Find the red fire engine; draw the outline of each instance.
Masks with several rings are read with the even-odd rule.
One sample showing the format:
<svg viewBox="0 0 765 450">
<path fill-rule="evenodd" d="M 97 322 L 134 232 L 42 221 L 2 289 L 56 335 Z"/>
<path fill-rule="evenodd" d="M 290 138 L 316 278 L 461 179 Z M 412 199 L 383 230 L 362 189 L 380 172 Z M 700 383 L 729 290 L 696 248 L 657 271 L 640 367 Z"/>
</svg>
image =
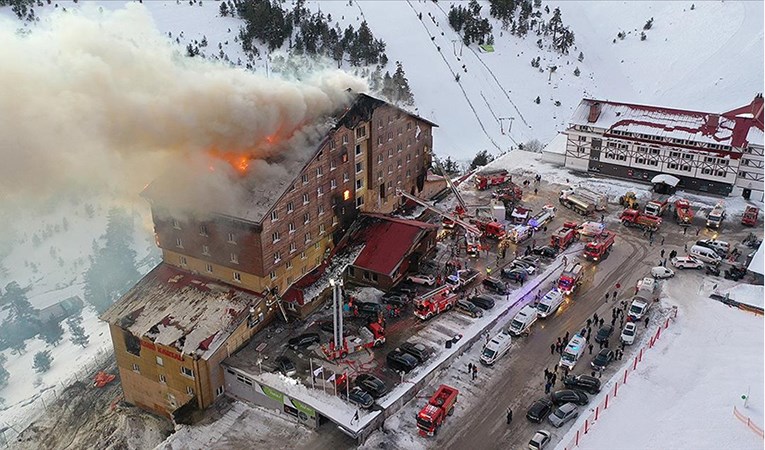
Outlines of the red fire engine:
<svg viewBox="0 0 765 450">
<path fill-rule="evenodd" d="M 494 171 L 483 171 L 477 174 L 475 178 L 475 183 L 477 190 L 482 191 L 494 187 L 501 186 L 511 181 L 511 177 L 506 170 L 502 169 Z"/>
<path fill-rule="evenodd" d="M 438 389 L 430 399 L 427 405 L 423 407 L 417 416 L 417 425 L 420 436 L 434 436 L 446 417 L 453 414 L 454 406 L 457 401 L 459 391 L 452 387 L 445 385 L 440 385 Z"/>
<path fill-rule="evenodd" d="M 572 222 L 565 222 L 563 226 L 555 231 L 551 236 L 550 244 L 551 246 L 560 250 L 564 250 L 578 238 L 577 228 L 577 224 Z"/>
<path fill-rule="evenodd" d="M 755 226 L 757 222 L 758 218 L 759 210 L 757 207 L 751 206 L 747 206 L 747 207 L 742 217 L 742 224 L 748 226 Z"/>
<path fill-rule="evenodd" d="M 691 224 L 694 217 L 694 213 L 689 202 L 684 199 L 679 199 L 675 201 L 674 207 L 675 205 L 676 219 L 677 223 L 682 226 L 687 226 Z"/>
<path fill-rule="evenodd" d="M 594 239 L 595 240 L 586 244 L 584 252 L 584 258 L 595 261 L 599 261 L 605 258 L 605 257 L 610 251 L 614 243 L 615 237 L 615 233 L 610 231 L 605 231 Z"/>
<path fill-rule="evenodd" d="M 621 215 L 620 219 L 623 225 L 629 227 L 637 227 L 646 230 L 656 231 L 662 223 L 662 218 L 644 214 L 637 210 L 631 209 L 625 209 Z"/>
<path fill-rule="evenodd" d="M 373 322 L 359 329 L 360 336 L 356 337 L 343 337 L 342 344 L 336 347 L 331 340 L 328 347 L 322 346 L 323 351 L 328 360 L 342 359 L 348 355 L 368 348 L 378 347 L 385 343 L 385 331 L 382 325 L 378 322 Z"/>
<path fill-rule="evenodd" d="M 414 303 L 414 315 L 422 320 L 426 320 L 452 308 L 456 303 L 458 299 L 458 295 L 452 292 L 452 286 L 445 285 L 440 287 L 415 298 Z"/>
<path fill-rule="evenodd" d="M 558 282 L 558 289 L 565 294 L 571 294 L 578 286 L 580 284 L 583 273 L 583 266 L 579 263 L 575 263 L 571 267 L 566 269 L 561 275 Z"/>
</svg>

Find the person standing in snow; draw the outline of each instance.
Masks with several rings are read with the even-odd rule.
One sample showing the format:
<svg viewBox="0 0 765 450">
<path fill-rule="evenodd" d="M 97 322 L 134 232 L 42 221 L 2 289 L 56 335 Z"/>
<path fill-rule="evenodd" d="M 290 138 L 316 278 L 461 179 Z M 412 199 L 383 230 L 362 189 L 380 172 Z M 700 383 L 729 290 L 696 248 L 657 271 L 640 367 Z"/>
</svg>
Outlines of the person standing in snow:
<svg viewBox="0 0 765 450">
<path fill-rule="evenodd" d="M 506 415 L 507 425 L 510 425 L 512 421 L 513 414 L 511 409 L 512 408 L 508 407 Z"/>
<path fill-rule="evenodd" d="M 589 344 L 589 353 L 591 356 L 593 349 L 593 344 Z"/>
<path fill-rule="evenodd" d="M 551 355 L 553 355 L 554 354 L 556 345 L 555 344 L 551 344 L 550 349 L 551 347 Z"/>
<path fill-rule="evenodd" d="M 645 326 L 647 329 L 649 322 L 649 318 L 650 317 L 646 316 L 645 321 Z"/>
</svg>

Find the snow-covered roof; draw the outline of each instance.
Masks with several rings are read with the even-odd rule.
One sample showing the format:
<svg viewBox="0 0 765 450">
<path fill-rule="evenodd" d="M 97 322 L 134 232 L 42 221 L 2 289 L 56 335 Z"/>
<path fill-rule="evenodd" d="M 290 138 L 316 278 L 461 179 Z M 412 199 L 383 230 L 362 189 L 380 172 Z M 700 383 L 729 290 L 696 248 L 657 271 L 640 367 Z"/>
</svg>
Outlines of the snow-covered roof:
<svg viewBox="0 0 765 450">
<path fill-rule="evenodd" d="M 145 276 L 118 301 L 102 314 L 101 319 L 129 331 L 134 335 L 162 345 L 174 347 L 184 354 L 196 354 L 204 358 L 212 354 L 225 340 L 240 322 L 246 319 L 250 308 L 258 305 L 263 299 L 256 294 L 177 269 L 163 262 Z"/>
<path fill-rule="evenodd" d="M 756 273 L 760 275 L 764 275 L 764 271 L 763 267 L 764 263 L 763 243 L 761 243 L 759 247 L 754 256 L 749 264 L 748 269 L 750 271 Z"/>
<path fill-rule="evenodd" d="M 567 138 L 565 133 L 559 133 L 543 148 L 542 152 L 546 153 L 565 154 Z"/>
<path fill-rule="evenodd" d="M 652 178 L 651 183 L 654 184 L 663 183 L 675 187 L 677 186 L 680 180 L 676 177 L 666 174 L 659 174 Z"/>
<path fill-rule="evenodd" d="M 666 139 L 671 139 L 672 144 L 689 145 L 708 144 L 725 145 L 736 147 L 745 147 L 749 144 L 763 145 L 761 116 L 745 116 L 740 113 L 749 106 L 723 113 L 715 113 L 692 111 L 653 106 L 622 103 L 591 99 L 583 99 L 572 115 L 570 124 L 588 126 L 605 129 L 609 132 L 627 138 L 641 138 L 641 135 L 656 136 Z M 759 100 L 755 98 L 751 107 Z M 701 150 L 715 151 L 701 147 Z M 630 132 L 631 136 L 621 134 Z M 752 128 L 760 131 L 751 132 Z"/>
</svg>

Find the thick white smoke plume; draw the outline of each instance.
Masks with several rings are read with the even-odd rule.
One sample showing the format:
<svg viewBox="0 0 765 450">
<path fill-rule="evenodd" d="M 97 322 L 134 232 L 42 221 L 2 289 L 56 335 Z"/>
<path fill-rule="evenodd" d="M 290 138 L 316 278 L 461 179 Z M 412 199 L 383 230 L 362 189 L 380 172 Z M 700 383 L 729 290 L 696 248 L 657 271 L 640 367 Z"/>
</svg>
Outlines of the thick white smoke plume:
<svg viewBox="0 0 765 450">
<path fill-rule="evenodd" d="M 313 78 L 299 82 L 271 79 L 202 59 L 184 57 L 183 49 L 170 43 L 156 28 L 144 6 L 130 3 L 123 9 L 107 12 L 85 6 L 79 12 L 55 13 L 23 34 L 17 31 L 21 23 L 0 19 L 0 87 L 0 191 L 3 199 L 43 197 L 73 186 L 93 187 L 134 195 L 171 163 L 180 162 L 214 151 L 257 155 L 266 141 L 285 142 L 296 137 L 296 132 L 349 104 L 350 96 L 346 89 L 364 93 L 367 89 L 365 81 L 339 71 L 317 73 Z M 282 151 L 308 151 L 304 145 L 295 150 Z"/>
</svg>

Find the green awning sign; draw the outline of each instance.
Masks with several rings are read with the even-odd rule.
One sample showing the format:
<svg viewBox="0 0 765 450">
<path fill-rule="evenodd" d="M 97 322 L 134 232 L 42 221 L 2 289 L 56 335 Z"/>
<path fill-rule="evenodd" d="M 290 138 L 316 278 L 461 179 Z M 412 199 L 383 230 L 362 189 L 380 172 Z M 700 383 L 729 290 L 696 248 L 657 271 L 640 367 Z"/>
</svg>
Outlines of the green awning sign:
<svg viewBox="0 0 765 450">
<path fill-rule="evenodd" d="M 493 45 L 485 44 L 483 45 L 479 45 L 479 48 L 484 52 L 489 53 L 494 52 L 494 50 Z"/>
<path fill-rule="evenodd" d="M 294 399 L 290 399 L 292 404 L 295 408 L 309 416 L 310 418 L 314 418 L 316 413 L 314 409 L 307 405 L 306 405 L 299 401 Z"/>
<path fill-rule="evenodd" d="M 284 396 L 282 393 L 262 384 L 260 384 L 261 387 L 265 395 L 281 403 L 284 401 Z"/>
</svg>

